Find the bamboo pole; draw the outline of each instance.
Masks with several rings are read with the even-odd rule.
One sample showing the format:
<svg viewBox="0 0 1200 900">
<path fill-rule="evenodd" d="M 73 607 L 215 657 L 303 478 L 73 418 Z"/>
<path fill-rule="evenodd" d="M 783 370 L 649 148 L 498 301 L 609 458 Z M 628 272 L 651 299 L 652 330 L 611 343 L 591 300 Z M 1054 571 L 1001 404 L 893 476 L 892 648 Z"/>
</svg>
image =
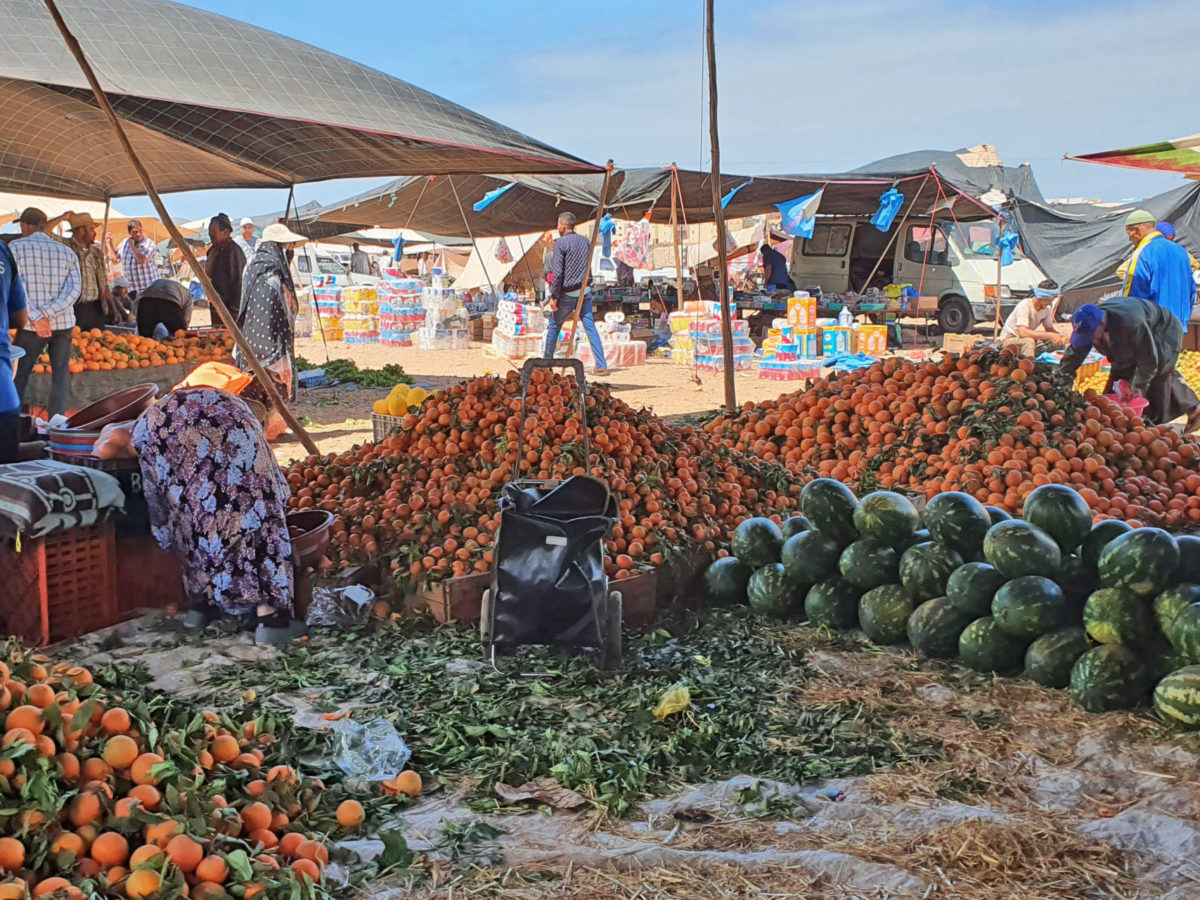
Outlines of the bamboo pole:
<svg viewBox="0 0 1200 900">
<path fill-rule="evenodd" d="M 317 446 L 290 411 L 214 287 L 205 270 L 200 266 L 187 242 L 171 218 L 155 188 L 148 172 L 140 161 L 80 45 L 70 30 L 53 0 L 43 0 L 68 48 L 79 65 L 92 90 L 100 109 L 109 121 L 122 147 L 163 223 L 200 282 L 208 298 L 249 363 L 253 372 L 273 405 L 308 452 L 314 455 L 319 453 Z"/>
<path fill-rule="evenodd" d="M 718 120 L 718 89 L 715 53 L 714 0 L 705 0 L 707 57 L 708 61 L 709 104 L 713 209 L 717 233 L 717 246 L 720 271 L 718 281 L 720 295 L 724 365 L 725 404 L 728 411 L 736 411 L 736 391 L 733 364 L 733 345 L 728 277 L 728 257 L 725 241 L 725 223 L 724 210 L 721 203 L 719 133 Z"/>
<path fill-rule="evenodd" d="M 582 309 L 590 280 L 592 261 L 599 234 L 599 226 L 604 214 L 611 177 L 614 168 L 613 161 L 609 160 L 606 165 L 605 174 L 599 199 L 595 220 L 589 242 L 587 262 L 571 326 L 571 354 L 573 357 L 578 338 L 578 326 Z M 553 318 L 550 324 L 553 326 Z"/>
<path fill-rule="evenodd" d="M 682 271 L 680 237 L 677 216 L 677 205 L 682 206 L 682 199 L 680 195 L 676 163 L 671 163 L 671 201 L 670 224 L 672 232 L 676 274 L 677 300 L 677 308 L 682 310 L 684 299 Z"/>
</svg>

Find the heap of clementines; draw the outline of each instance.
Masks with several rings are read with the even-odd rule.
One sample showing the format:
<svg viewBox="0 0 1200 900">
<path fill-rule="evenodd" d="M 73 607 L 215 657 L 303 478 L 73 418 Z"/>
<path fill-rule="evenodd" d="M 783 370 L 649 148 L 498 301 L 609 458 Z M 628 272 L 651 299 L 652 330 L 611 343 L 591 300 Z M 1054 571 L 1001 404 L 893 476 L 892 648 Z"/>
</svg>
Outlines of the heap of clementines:
<svg viewBox="0 0 1200 900">
<path fill-rule="evenodd" d="M 260 732 L 257 719 L 240 726 L 211 712 L 165 724 L 119 704 L 116 698 L 94 684 L 89 670 L 14 651 L 0 657 L 0 835 L 0 899 L 110 897 L 207 899 L 288 896 L 299 881 L 319 882 L 330 855 L 309 824 L 324 786 L 284 764 L 270 765 L 268 756 L 278 745 L 272 734 Z M 362 827 L 366 812 L 357 800 L 345 800 L 336 811 L 340 828 L 352 831 Z"/>
<path fill-rule="evenodd" d="M 74 330 L 70 368 L 71 372 L 120 370 L 153 367 L 181 363 L 231 359 L 232 339 L 222 330 L 199 332 L 178 331 L 172 338 L 162 342 L 132 334 L 96 329 L 84 331 L 77 327 Z M 50 368 L 48 355 L 43 353 L 34 368 L 34 372 L 49 372 Z"/>
<path fill-rule="evenodd" d="M 751 459 L 713 451 L 708 436 L 695 428 L 670 426 L 645 410 L 633 410 L 601 385 L 591 386 L 586 405 L 591 458 L 585 458 L 584 437 L 573 379 L 535 370 L 529 390 L 521 458 L 517 458 L 521 403 L 519 376 L 477 378 L 432 396 L 388 438 L 338 455 L 308 457 L 287 469 L 294 509 L 319 508 L 337 512 L 330 553 L 335 566 L 388 558 L 396 578 L 417 585 L 490 569 L 500 518 L 498 500 L 504 484 L 512 479 L 564 479 L 574 474 L 593 474 L 608 484 L 617 501 L 619 520 L 607 542 L 609 576 L 625 579 L 640 566 L 661 564 L 669 551 L 700 547 L 712 553 L 742 518 L 753 513 L 784 515 L 797 506 L 800 484 L 788 484 L 783 467 L 763 467 Z"/>
<path fill-rule="evenodd" d="M 944 490 L 966 491 L 986 503 L 1017 512 L 1030 491 L 1043 484 L 1060 483 L 1076 488 L 1098 517 L 1120 517 L 1135 526 L 1150 524 L 1182 529 L 1200 524 L 1200 445 L 1164 426 L 1155 426 L 1093 392 L 1075 393 L 1055 366 L 1017 357 L 1012 351 L 988 351 L 921 364 L 893 358 L 856 373 L 845 373 L 769 403 L 746 406 L 738 415 L 718 418 L 705 426 L 714 443 L 732 452 L 782 462 L 796 477 L 824 476 L 836 478 L 861 490 L 891 488 L 932 496 Z"/>
</svg>

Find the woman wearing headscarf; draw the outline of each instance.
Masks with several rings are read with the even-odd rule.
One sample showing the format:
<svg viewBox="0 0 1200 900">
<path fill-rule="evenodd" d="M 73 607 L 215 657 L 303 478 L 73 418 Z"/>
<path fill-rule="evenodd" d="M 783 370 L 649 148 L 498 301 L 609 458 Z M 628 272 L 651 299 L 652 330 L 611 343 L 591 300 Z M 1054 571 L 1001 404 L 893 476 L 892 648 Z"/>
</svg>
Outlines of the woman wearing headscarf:
<svg viewBox="0 0 1200 900">
<path fill-rule="evenodd" d="M 239 316 L 241 301 L 243 271 L 246 265 L 246 259 L 240 246 L 234 241 L 231 221 L 225 213 L 219 213 L 210 220 L 208 229 L 211 243 L 205 262 L 205 269 L 218 295 L 236 321 Z"/>
<path fill-rule="evenodd" d="M 131 443 L 139 458 L 152 532 L 162 548 L 175 550 L 180 558 L 188 608 L 183 621 L 196 627 L 215 617 L 229 617 L 258 627 L 256 637 L 260 642 L 275 642 L 299 635 L 304 629 L 291 621 L 294 585 L 292 547 L 285 518 L 290 490 L 250 406 L 238 396 L 212 388 L 185 388 L 174 391 L 142 414 L 133 429 Z"/>
<path fill-rule="evenodd" d="M 287 401 L 295 397 L 294 350 L 294 323 L 298 308 L 297 295 L 290 268 L 291 253 L 296 244 L 305 241 L 303 237 L 292 232 L 283 223 L 273 223 L 264 229 L 257 249 L 242 278 L 242 295 L 238 325 L 259 362 L 272 378 L 281 396 Z M 235 363 L 245 372 L 251 371 L 249 364 L 238 347 L 234 352 Z M 265 393 L 260 397 L 261 388 L 252 385 L 246 392 L 255 399 L 266 401 Z M 269 424 L 268 433 L 273 430 Z"/>
</svg>

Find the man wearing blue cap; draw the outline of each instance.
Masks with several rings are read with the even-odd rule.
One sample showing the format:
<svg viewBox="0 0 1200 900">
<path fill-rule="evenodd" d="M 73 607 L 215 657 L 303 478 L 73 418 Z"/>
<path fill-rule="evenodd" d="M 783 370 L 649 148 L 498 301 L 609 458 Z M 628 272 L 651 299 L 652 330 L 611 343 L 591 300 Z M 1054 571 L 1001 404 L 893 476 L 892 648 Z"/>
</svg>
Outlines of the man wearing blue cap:
<svg viewBox="0 0 1200 900">
<path fill-rule="evenodd" d="M 1060 367 L 1065 374 L 1073 375 L 1093 348 L 1107 356 L 1111 365 L 1110 377 L 1103 393 L 1110 393 L 1116 381 L 1126 381 L 1134 393 L 1148 400 L 1146 419 L 1161 424 L 1187 414 L 1187 432 L 1200 426 L 1200 401 L 1178 374 L 1176 365 L 1183 338 L 1182 326 L 1174 314 L 1162 307 L 1136 297 L 1115 297 L 1099 305 L 1087 304 L 1077 309 L 1072 320 L 1074 330 Z"/>
<path fill-rule="evenodd" d="M 1174 241 L 1166 239 L 1158 229 L 1153 216 L 1146 210 L 1139 209 L 1129 214 L 1125 221 L 1126 232 L 1135 249 L 1123 279 L 1122 294 L 1128 297 L 1139 297 L 1166 308 L 1176 315 L 1185 331 L 1191 318 L 1195 288 L 1191 264 L 1187 251 Z"/>
</svg>

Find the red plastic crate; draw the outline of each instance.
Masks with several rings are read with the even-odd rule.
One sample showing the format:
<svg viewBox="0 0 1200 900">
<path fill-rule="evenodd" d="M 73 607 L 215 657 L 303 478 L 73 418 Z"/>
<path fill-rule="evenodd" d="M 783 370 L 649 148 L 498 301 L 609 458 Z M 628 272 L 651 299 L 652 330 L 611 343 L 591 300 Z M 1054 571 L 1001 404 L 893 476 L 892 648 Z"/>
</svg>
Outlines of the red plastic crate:
<svg viewBox="0 0 1200 900">
<path fill-rule="evenodd" d="M 74 637 L 116 624 L 117 618 L 116 570 L 114 531 L 111 522 L 100 525 L 61 531 L 40 538 L 23 541 L 20 554 L 11 538 L 0 542 L 0 570 L 13 573 L 0 579 L 0 609 L 5 633 L 18 636 L 29 646 L 39 646 Z"/>
</svg>

